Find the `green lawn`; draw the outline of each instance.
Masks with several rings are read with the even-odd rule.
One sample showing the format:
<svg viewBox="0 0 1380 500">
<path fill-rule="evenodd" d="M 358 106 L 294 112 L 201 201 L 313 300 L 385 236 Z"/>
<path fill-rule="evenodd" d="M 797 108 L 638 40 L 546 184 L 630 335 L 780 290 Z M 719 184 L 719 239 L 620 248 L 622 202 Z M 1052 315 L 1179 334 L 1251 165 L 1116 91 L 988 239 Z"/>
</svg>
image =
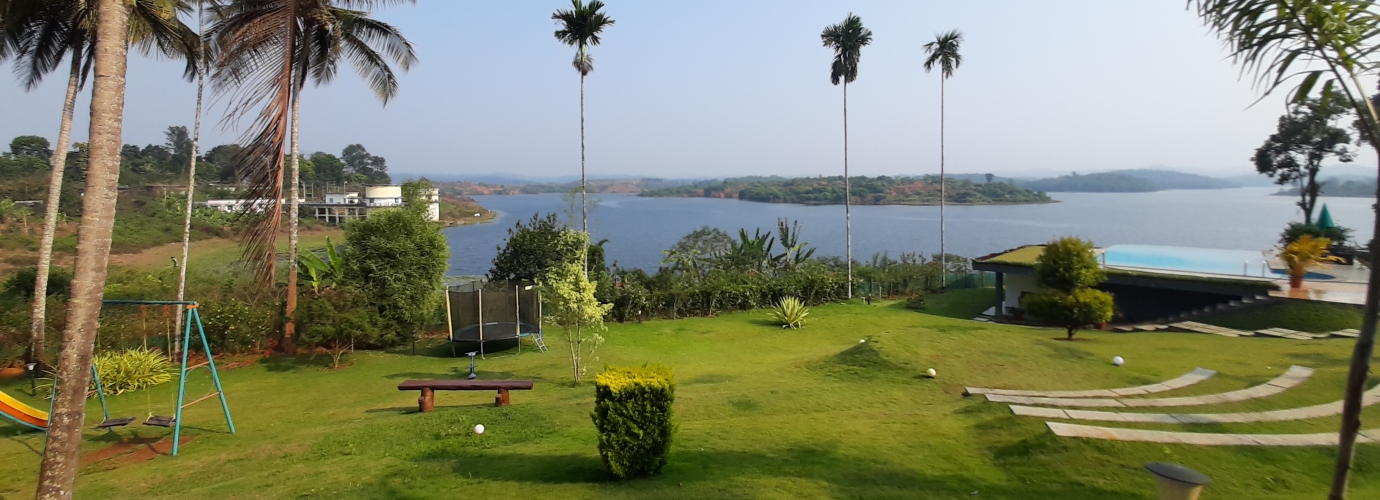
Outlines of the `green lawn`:
<svg viewBox="0 0 1380 500">
<path fill-rule="evenodd" d="M 1322 333 L 1352 328 L 1359 330 L 1363 316 L 1361 308 L 1347 305 L 1310 301 L 1292 301 L 1278 302 L 1207 318 L 1200 322 L 1236 329 L 1250 331 L 1272 328 L 1282 328 L 1307 332 Z"/>
<path fill-rule="evenodd" d="M 669 464 L 660 477 L 622 482 L 602 471 L 590 417 L 594 390 L 571 384 L 565 343 L 549 334 L 550 353 L 524 348 L 520 356 L 493 356 L 478 363 L 482 378 L 535 378 L 535 391 L 513 393 L 510 408 L 492 408 L 493 393 L 439 393 L 435 413 L 415 414 L 416 393 L 395 390 L 401 379 L 459 377 L 466 364 L 442 346 L 425 347 L 421 354 L 362 352 L 342 371 L 323 370 L 325 360 L 273 358 L 223 374 L 239 434 L 227 434 L 218 409 L 210 400 L 188 410 L 186 432 L 196 437 L 178 456 L 135 461 L 114 458 L 81 466 L 78 498 L 705 498 L 891 498 L 1154 499 L 1154 480 L 1141 466 L 1148 461 L 1177 461 L 1208 474 L 1214 481 L 1204 498 L 1319 498 L 1326 492 L 1335 452 L 1332 448 L 1219 448 L 1061 439 L 1049 433 L 1039 419 L 1012 416 L 1006 406 L 961 396 L 964 385 L 1056 389 L 1120 387 L 1170 379 L 1199 366 L 1219 370 L 1217 378 L 1166 395 L 1214 393 L 1260 384 L 1298 363 L 1319 370 L 1305 385 L 1270 399 L 1208 408 L 1208 412 L 1278 409 L 1339 399 L 1351 345 L 1345 340 L 1301 341 L 1164 333 L 1131 335 L 1081 331 L 1082 342 L 1062 342 L 1060 331 L 978 323 L 912 312 L 895 303 L 857 304 L 815 307 L 806 329 L 785 331 L 768 323 L 764 312 L 610 327 L 595 365 L 661 363 L 674 367 L 678 381 L 676 419 L 679 427 Z M 27 498 L 33 491 L 42 439 L 0 423 L 0 498 Z M 1143 425 L 1139 427 L 1207 432 L 1323 432 L 1337 429 L 1336 417 L 1310 421 L 1209 426 Z M 170 412 L 173 383 L 154 390 L 110 398 L 116 416 Z M 1361 446 L 1351 498 L 1380 498 L 1380 446 Z M 166 435 L 162 428 L 131 427 L 108 434 L 89 431 L 83 450 L 95 454 L 119 438 Z M 187 392 L 196 397 L 205 392 L 207 381 L 196 378 Z M 1367 410 L 1364 421 L 1375 428 L 1380 410 Z M 1127 357 L 1123 368 L 1110 365 L 1112 355 Z M 489 430 L 480 437 L 470 431 L 479 422 Z M 940 376 L 932 380 L 920 375 L 932 366 Z M 94 424 L 99 407 L 92 403 L 88 423 Z M 17 385 L 4 390 L 22 398 Z"/>
<path fill-rule="evenodd" d="M 928 294 L 925 296 L 926 306 L 923 313 L 946 317 L 971 320 L 993 306 L 995 301 L 995 288 L 971 288 L 969 289 L 952 290 L 941 293 Z"/>
</svg>

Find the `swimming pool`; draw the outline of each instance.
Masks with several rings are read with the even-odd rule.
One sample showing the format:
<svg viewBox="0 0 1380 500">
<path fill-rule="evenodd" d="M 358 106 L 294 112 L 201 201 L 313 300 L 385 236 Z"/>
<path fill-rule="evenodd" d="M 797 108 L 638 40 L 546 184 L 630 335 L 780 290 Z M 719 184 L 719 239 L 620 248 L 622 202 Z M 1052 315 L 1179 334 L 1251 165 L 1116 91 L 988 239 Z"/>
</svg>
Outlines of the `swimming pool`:
<svg viewBox="0 0 1380 500">
<path fill-rule="evenodd" d="M 1259 251 L 1209 249 L 1185 247 L 1145 245 L 1113 245 L 1104 250 L 1103 258 L 1105 265 L 1240 276 L 1265 277 L 1273 278 L 1277 277 L 1266 267 L 1263 253 Z"/>
</svg>

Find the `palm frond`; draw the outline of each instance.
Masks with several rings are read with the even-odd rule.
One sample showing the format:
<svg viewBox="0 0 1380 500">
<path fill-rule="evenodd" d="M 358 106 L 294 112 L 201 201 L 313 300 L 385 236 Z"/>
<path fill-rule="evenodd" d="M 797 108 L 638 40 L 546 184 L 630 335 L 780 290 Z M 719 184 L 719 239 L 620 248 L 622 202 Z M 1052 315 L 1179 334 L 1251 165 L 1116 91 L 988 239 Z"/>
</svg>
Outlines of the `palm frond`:
<svg viewBox="0 0 1380 500">
<path fill-rule="evenodd" d="M 923 65 L 926 72 L 930 72 L 936 66 L 940 67 L 941 76 L 945 79 L 952 77 L 953 73 L 962 63 L 962 57 L 960 50 L 963 39 L 963 34 L 956 29 L 936 35 L 935 41 L 924 44 L 923 49 L 927 55 Z"/>
<path fill-rule="evenodd" d="M 593 71 L 593 59 L 586 47 L 599 45 L 601 41 L 600 36 L 604 29 L 615 24 L 615 21 L 606 14 L 600 11 L 605 5 L 599 0 L 592 0 L 588 3 L 584 3 L 580 0 L 571 0 L 572 9 L 566 10 L 557 10 L 551 17 L 560 27 L 554 34 L 555 38 L 562 43 L 577 48 L 576 54 L 572 62 L 573 67 L 583 75 L 587 75 Z"/>
<path fill-rule="evenodd" d="M 851 13 L 842 22 L 826 27 L 821 34 L 821 39 L 823 46 L 834 50 L 835 56 L 831 64 L 830 80 L 832 84 L 837 85 L 841 82 L 846 83 L 851 83 L 856 80 L 862 47 L 869 45 L 872 41 L 873 35 L 871 31 L 863 26 L 861 18 Z"/>
</svg>

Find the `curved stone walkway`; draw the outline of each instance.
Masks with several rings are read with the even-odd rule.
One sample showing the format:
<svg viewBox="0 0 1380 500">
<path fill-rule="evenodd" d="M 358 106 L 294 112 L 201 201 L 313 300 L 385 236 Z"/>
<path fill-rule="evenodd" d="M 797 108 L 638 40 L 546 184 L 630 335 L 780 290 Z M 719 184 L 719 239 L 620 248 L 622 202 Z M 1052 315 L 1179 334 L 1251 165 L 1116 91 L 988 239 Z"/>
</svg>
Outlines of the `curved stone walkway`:
<svg viewBox="0 0 1380 500">
<path fill-rule="evenodd" d="M 1065 437 L 1127 441 L 1214 446 L 1336 446 L 1338 442 L 1338 433 L 1290 434 L 1235 434 L 1179 432 L 1101 427 L 1051 422 L 1046 422 L 1047 427 L 1058 436 Z M 1357 443 L 1380 443 L 1380 429 L 1362 430 L 1357 437 Z"/>
<path fill-rule="evenodd" d="M 1122 422 L 1184 424 L 1211 423 L 1235 423 L 1268 422 L 1299 420 L 1334 416 L 1342 413 L 1344 401 L 1337 401 L 1306 407 L 1271 411 L 1205 414 L 1124 413 L 1120 412 L 1076 410 L 1069 410 L 1010 405 L 1012 412 L 1017 415 L 1045 418 Z M 1362 406 L 1370 406 L 1380 401 L 1380 384 L 1363 393 Z"/>
<path fill-rule="evenodd" d="M 1144 399 L 1126 398 L 1089 398 L 1085 399 L 990 395 L 986 396 L 988 401 L 1026 405 L 1084 407 L 1158 407 L 1211 405 L 1229 403 L 1271 396 L 1298 385 L 1310 377 L 1314 369 L 1295 365 L 1290 367 L 1284 374 L 1263 384 L 1240 390 L 1215 394 L 1169 398 Z"/>
<path fill-rule="evenodd" d="M 1054 391 L 1015 390 L 986 388 L 965 388 L 965 395 L 973 395 L 977 394 L 1011 396 L 1062 398 L 1081 398 L 1092 397 L 1115 398 L 1121 396 L 1141 395 L 1168 391 L 1185 387 L 1201 382 L 1215 375 L 1215 371 L 1202 368 L 1196 368 L 1190 372 L 1177 378 L 1154 384 L 1132 387 L 1113 389 Z"/>
</svg>

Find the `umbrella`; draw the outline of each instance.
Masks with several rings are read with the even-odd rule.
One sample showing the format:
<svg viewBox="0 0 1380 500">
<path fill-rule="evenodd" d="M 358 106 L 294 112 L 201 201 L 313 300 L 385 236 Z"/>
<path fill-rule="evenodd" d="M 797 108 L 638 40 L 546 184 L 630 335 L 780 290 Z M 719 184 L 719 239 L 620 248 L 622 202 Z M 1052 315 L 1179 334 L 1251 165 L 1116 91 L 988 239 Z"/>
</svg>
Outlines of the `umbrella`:
<svg viewBox="0 0 1380 500">
<path fill-rule="evenodd" d="M 1325 203 L 1318 218 L 1317 226 L 1322 229 L 1329 229 L 1337 227 L 1332 218 Z"/>
</svg>

